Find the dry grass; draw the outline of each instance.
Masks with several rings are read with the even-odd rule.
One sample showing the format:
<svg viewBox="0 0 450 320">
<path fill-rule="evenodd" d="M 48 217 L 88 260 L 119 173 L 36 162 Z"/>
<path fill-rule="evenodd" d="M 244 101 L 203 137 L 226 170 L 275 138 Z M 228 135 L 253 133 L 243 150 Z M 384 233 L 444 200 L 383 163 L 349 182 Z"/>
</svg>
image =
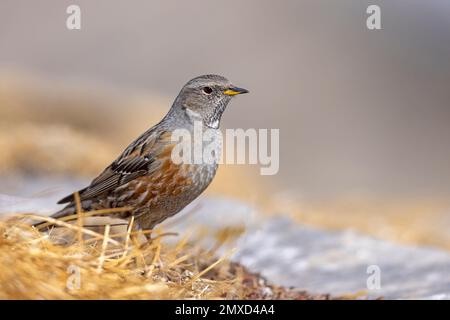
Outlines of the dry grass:
<svg viewBox="0 0 450 320">
<path fill-rule="evenodd" d="M 127 234 L 111 234 L 108 225 L 102 235 L 77 224 L 58 223 L 61 228 L 74 235 L 77 240 L 63 245 L 51 230 L 48 235 L 15 219 L 0 223 L 0 263 L 3 267 L 0 273 L 0 299 L 168 299 L 201 299 L 242 298 L 246 295 L 243 289 L 236 285 L 239 281 L 239 275 L 230 269 L 231 265 L 226 256 L 217 258 L 214 253 L 202 249 L 190 243 L 186 237 L 180 237 L 179 241 L 170 244 L 162 241 L 165 235 L 158 231 L 151 242 L 139 241 L 138 235 L 129 228 Z"/>
<path fill-rule="evenodd" d="M 0 273 L 0 299 L 249 299 L 329 299 L 328 295 L 318 296 L 311 296 L 306 293 L 270 285 L 262 278 L 248 272 L 241 266 L 231 263 L 228 259 L 233 250 L 228 250 L 225 255 L 217 256 L 217 249 L 239 233 L 224 228 L 216 237 L 217 241 L 209 251 L 194 244 L 200 240 L 190 235 L 179 236 L 177 241 L 165 242 L 165 238 L 174 234 L 155 230 L 151 241 L 142 241 L 144 231 L 132 231 L 132 220 L 123 233 L 113 233 L 110 224 L 103 228 L 103 232 L 99 233 L 87 227 L 83 227 L 82 219 L 100 212 L 91 212 L 74 215 L 63 220 L 28 215 L 14 217 L 6 221 L 0 222 L 0 263 L 3 267 Z M 56 227 L 49 229 L 44 233 L 26 223 L 30 218 L 54 223 Z"/>
</svg>

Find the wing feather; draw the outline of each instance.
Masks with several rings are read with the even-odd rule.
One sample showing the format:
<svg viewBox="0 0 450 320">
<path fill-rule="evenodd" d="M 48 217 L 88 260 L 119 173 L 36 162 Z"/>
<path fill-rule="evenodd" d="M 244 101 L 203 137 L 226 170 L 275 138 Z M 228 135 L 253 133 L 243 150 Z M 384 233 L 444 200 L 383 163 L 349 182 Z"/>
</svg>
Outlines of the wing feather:
<svg viewBox="0 0 450 320">
<path fill-rule="evenodd" d="M 156 135 L 149 132 L 149 137 L 146 139 L 139 139 L 137 143 L 133 143 L 124 151 L 122 155 L 101 173 L 98 177 L 93 180 L 89 186 L 79 191 L 81 201 L 94 198 L 103 193 L 117 188 L 127 183 L 136 178 L 147 174 L 158 167 L 157 153 L 160 152 L 161 148 L 155 148 L 157 141 L 161 142 L 160 138 L 165 132 Z M 74 201 L 74 195 L 71 194 L 59 201 L 58 204 L 68 203 Z M 153 150 L 149 150 L 147 146 L 151 146 Z M 135 152 L 137 150 L 140 152 Z"/>
</svg>

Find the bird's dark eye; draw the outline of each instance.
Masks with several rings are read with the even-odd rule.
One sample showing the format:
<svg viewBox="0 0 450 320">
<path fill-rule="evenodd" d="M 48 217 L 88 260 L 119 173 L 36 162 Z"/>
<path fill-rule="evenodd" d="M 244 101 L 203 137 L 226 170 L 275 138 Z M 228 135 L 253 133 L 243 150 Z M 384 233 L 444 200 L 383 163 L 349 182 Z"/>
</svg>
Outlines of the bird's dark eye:
<svg viewBox="0 0 450 320">
<path fill-rule="evenodd" d="M 212 89 L 211 87 L 204 87 L 203 90 L 204 93 L 207 94 L 211 94 L 213 90 Z"/>
</svg>

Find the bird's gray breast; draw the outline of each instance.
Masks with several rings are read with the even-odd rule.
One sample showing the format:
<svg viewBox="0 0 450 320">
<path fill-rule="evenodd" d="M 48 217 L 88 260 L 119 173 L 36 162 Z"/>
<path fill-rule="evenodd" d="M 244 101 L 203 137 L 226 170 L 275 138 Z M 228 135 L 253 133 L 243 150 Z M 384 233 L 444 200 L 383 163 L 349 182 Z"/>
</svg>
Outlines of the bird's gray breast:
<svg viewBox="0 0 450 320">
<path fill-rule="evenodd" d="M 198 139 L 194 139 L 193 144 L 193 148 L 194 156 L 193 154 L 194 179 L 197 183 L 198 188 L 202 190 L 208 186 L 214 177 L 221 159 L 222 147 L 222 136 L 220 130 L 207 128 L 203 133 L 203 138 L 200 142 Z"/>
<path fill-rule="evenodd" d="M 183 188 L 183 192 L 166 198 L 161 200 L 161 204 L 171 215 L 176 213 L 182 209 L 196 198 L 207 188 L 214 178 L 220 161 L 222 148 L 222 137 L 219 130 L 209 129 L 202 138 L 193 134 L 191 141 L 191 155 L 189 163 L 184 163 L 180 166 L 190 182 L 189 186 Z"/>
</svg>

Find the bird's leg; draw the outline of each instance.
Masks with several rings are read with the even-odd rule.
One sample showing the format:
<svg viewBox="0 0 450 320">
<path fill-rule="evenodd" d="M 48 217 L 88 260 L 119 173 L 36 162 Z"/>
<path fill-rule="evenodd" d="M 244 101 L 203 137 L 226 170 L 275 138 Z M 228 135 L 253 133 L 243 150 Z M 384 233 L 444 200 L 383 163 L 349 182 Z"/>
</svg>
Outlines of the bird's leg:
<svg viewBox="0 0 450 320">
<path fill-rule="evenodd" d="M 142 228 L 139 224 L 140 223 L 135 222 L 132 227 L 132 230 L 136 238 L 137 241 L 138 239 L 138 242 L 144 241 L 140 236 L 141 234 L 145 236 L 146 242 L 146 243 L 150 244 L 152 242 L 151 233 L 152 233 L 151 230 L 146 230 Z M 139 239 L 140 238 L 142 239 Z"/>
</svg>

